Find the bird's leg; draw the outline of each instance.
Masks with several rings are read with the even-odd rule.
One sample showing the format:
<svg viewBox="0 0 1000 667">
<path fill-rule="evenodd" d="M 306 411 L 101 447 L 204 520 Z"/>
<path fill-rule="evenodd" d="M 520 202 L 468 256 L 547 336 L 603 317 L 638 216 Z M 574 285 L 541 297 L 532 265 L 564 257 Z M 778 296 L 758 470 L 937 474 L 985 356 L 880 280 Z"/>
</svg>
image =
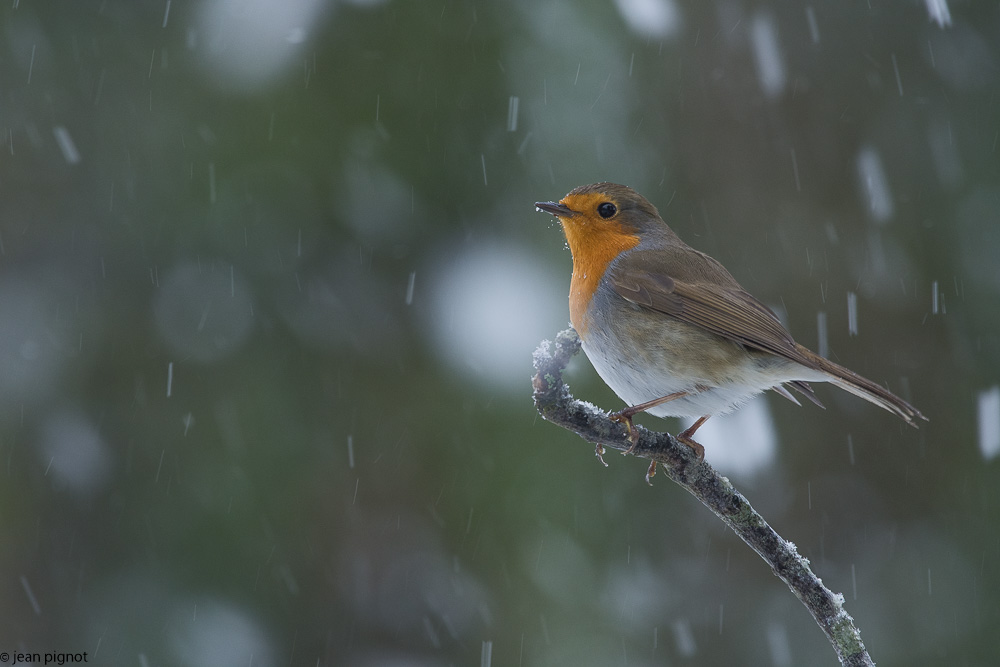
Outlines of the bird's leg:
<svg viewBox="0 0 1000 667">
<path fill-rule="evenodd" d="M 709 417 L 709 415 L 701 417 L 697 420 L 689 427 L 676 436 L 676 439 L 688 446 L 694 451 L 699 461 L 703 461 L 705 453 L 704 447 L 692 438 L 693 434 L 702 426 Z"/>
<path fill-rule="evenodd" d="M 638 441 L 638 434 L 632 422 L 632 418 L 634 415 L 659 405 L 688 395 L 691 392 L 683 391 L 679 391 L 633 406 L 627 407 L 620 411 L 609 415 L 611 419 L 617 422 L 625 424 L 628 431 L 628 435 L 631 445 L 623 454 L 627 454 L 632 453 L 636 446 Z"/>
<path fill-rule="evenodd" d="M 677 440 L 688 446 L 693 450 L 699 461 L 704 461 L 704 447 L 699 443 L 695 441 L 691 437 L 697 429 L 701 427 L 709 417 L 707 415 L 698 419 L 692 426 L 685 430 L 676 437 Z M 648 485 L 652 486 L 651 480 L 656 471 L 657 462 L 654 458 L 649 465 L 645 479 Z"/>
</svg>

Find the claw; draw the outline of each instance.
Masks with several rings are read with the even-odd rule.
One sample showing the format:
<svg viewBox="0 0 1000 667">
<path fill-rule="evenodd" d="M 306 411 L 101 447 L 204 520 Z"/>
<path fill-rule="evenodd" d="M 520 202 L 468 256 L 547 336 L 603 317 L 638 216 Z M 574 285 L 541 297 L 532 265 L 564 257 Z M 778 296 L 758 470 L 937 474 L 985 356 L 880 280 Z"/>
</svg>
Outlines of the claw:
<svg viewBox="0 0 1000 667">
<path fill-rule="evenodd" d="M 694 452 L 700 462 L 704 461 L 705 451 L 703 446 L 697 442 L 693 440 L 693 435 L 704 423 L 710 417 L 707 415 L 698 419 L 688 428 L 676 436 L 677 440 L 690 447 Z"/>
<path fill-rule="evenodd" d="M 603 457 L 604 452 L 605 454 L 605 449 L 603 445 L 597 444 L 595 450 L 595 454 L 599 460 L 602 465 L 607 468 L 608 466 Z"/>
<path fill-rule="evenodd" d="M 705 454 L 705 450 L 703 446 L 689 437 L 680 434 L 675 439 L 691 448 L 694 452 L 699 461 L 699 462 L 704 461 Z"/>
<path fill-rule="evenodd" d="M 622 452 L 622 456 L 633 453 L 638 443 L 639 437 L 638 432 L 633 423 L 631 414 L 626 414 L 626 409 L 609 415 L 610 419 L 619 423 L 624 423 L 628 432 L 628 438 L 631 443 L 630 447 Z"/>
</svg>

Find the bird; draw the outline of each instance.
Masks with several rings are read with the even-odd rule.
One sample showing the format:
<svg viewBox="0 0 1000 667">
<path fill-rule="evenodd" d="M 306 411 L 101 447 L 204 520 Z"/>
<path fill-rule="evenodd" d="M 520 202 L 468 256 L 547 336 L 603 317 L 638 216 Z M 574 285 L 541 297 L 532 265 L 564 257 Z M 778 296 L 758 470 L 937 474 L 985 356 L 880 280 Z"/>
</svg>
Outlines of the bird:
<svg viewBox="0 0 1000 667">
<path fill-rule="evenodd" d="M 744 289 L 716 259 L 687 245 L 665 222 L 653 204 L 628 186 L 604 182 L 577 187 L 560 200 L 535 202 L 536 210 L 555 216 L 561 224 L 573 261 L 569 298 L 570 319 L 584 351 L 602 380 L 629 406 L 609 416 L 625 425 L 632 444 L 625 453 L 633 451 L 639 439 L 631 418 L 643 411 L 659 417 L 695 418 L 694 423 L 675 438 L 690 447 L 699 461 L 704 460 L 705 448 L 693 438 L 697 430 L 712 416 L 729 413 L 769 389 L 798 404 L 789 387 L 823 408 L 809 383 L 827 381 L 892 413 L 914 426 L 926 417 L 912 405 L 880 385 L 797 344 L 775 313 Z M 656 471 L 654 461 L 646 480 Z"/>
</svg>

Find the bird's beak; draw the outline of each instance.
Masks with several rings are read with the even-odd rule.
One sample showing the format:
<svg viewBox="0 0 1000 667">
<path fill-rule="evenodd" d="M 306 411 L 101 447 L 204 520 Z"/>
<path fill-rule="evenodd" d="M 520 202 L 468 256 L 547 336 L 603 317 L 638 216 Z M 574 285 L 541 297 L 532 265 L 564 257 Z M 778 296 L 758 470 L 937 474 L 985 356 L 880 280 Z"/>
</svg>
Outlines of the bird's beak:
<svg viewBox="0 0 1000 667">
<path fill-rule="evenodd" d="M 545 212 L 557 217 L 571 217 L 576 215 L 576 212 L 564 205 L 558 202 L 548 201 L 550 202 L 536 202 L 535 205 L 537 211 Z"/>
</svg>

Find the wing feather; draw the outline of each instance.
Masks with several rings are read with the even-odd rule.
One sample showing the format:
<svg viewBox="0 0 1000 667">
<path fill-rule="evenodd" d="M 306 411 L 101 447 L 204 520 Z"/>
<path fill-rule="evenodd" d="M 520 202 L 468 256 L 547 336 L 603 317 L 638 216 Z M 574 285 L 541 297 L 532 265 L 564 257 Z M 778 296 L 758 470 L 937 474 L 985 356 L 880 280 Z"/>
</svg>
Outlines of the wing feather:
<svg viewBox="0 0 1000 667">
<path fill-rule="evenodd" d="M 778 355 L 813 368 L 813 363 L 799 352 L 793 339 L 774 313 L 735 283 L 722 285 L 705 282 L 684 282 L 664 273 L 641 269 L 628 271 L 627 277 L 620 271 L 611 271 L 610 280 L 615 292 L 632 303 L 661 312 L 746 346 Z"/>
</svg>

